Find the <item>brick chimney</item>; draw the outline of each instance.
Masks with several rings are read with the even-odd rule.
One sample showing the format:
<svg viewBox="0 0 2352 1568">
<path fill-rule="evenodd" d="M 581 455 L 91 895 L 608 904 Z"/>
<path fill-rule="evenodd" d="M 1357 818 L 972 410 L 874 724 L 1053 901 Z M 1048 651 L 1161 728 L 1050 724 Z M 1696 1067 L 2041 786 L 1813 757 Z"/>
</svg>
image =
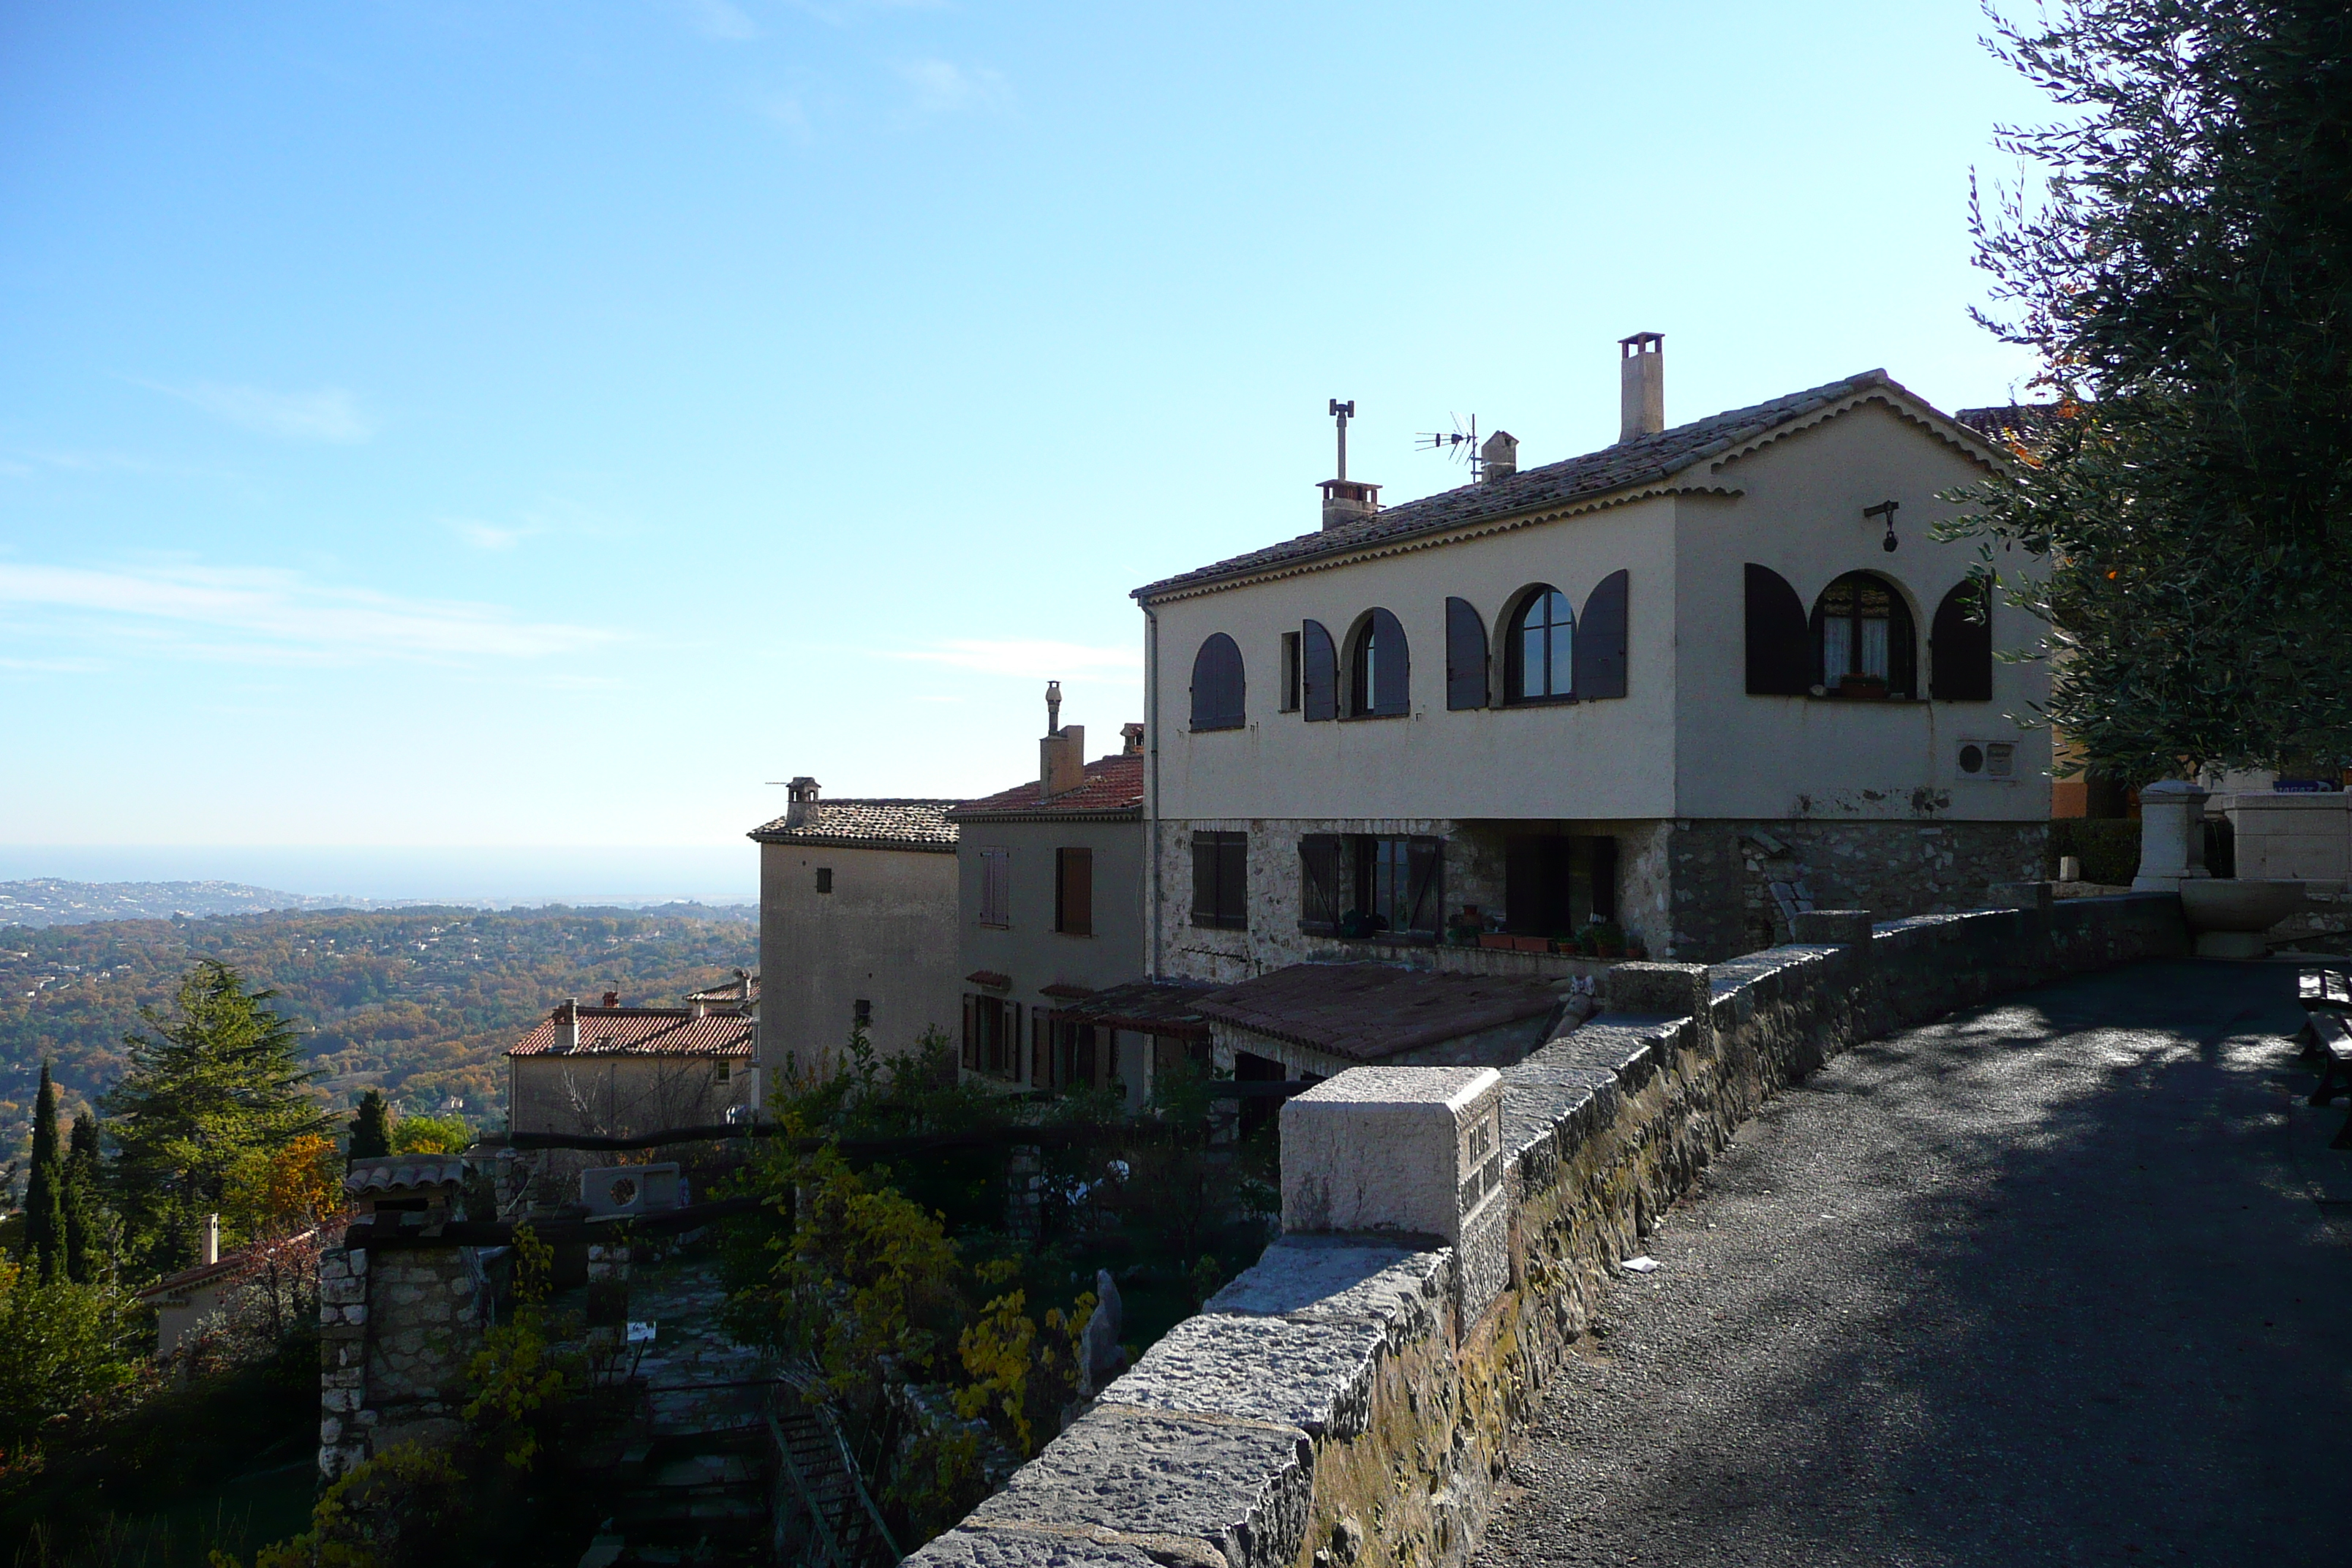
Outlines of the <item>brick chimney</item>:
<svg viewBox="0 0 2352 1568">
<path fill-rule="evenodd" d="M 1481 477 L 1484 482 L 1492 483 L 1509 478 L 1517 472 L 1517 440 L 1507 432 L 1496 430 L 1479 447 Z"/>
<path fill-rule="evenodd" d="M 1142 755 L 1145 727 L 1141 722 L 1129 722 L 1121 727 L 1122 745 L 1121 755 L 1133 756 Z"/>
<path fill-rule="evenodd" d="M 556 1047 L 562 1051 L 577 1051 L 580 1040 L 577 998 L 569 998 L 554 1010 L 551 1017 L 555 1026 Z"/>
<path fill-rule="evenodd" d="M 1664 410 L 1662 332 L 1639 332 L 1621 340 L 1621 443 L 1662 432 L 1665 427 Z"/>
</svg>

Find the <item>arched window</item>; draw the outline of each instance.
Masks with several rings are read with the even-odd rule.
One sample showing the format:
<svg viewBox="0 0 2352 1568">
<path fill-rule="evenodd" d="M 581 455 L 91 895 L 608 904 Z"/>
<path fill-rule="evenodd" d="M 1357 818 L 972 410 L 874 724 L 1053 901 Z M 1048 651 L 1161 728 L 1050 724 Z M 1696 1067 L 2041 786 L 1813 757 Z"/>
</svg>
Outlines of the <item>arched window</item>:
<svg viewBox="0 0 2352 1568">
<path fill-rule="evenodd" d="M 1350 715 L 1360 717 L 1404 715 L 1410 709 L 1409 650 L 1403 628 L 1392 614 L 1378 607 L 1368 613 L 1349 648 Z"/>
<path fill-rule="evenodd" d="M 1826 694 L 1848 697 L 1912 697 L 1915 693 L 1916 652 L 1912 617 L 1903 596 L 1886 578 L 1859 571 L 1837 578 L 1823 592 L 1811 615 L 1818 685 Z"/>
<path fill-rule="evenodd" d="M 1192 671 L 1191 727 L 1194 731 L 1239 728 L 1244 724 L 1244 675 L 1242 655 L 1235 641 L 1226 634 L 1217 632 L 1205 640 L 1198 651 Z"/>
<path fill-rule="evenodd" d="M 1574 695 L 1574 616 L 1567 596 L 1547 584 L 1528 591 L 1520 607 L 1513 616 L 1507 637 L 1507 701 L 1539 701 Z"/>
<path fill-rule="evenodd" d="M 1983 613 L 1984 598 L 1981 585 L 1972 578 L 1957 585 L 1944 596 L 1930 625 L 1931 696 L 1939 700 L 1989 700 L 1992 698 L 1993 656 L 1990 617 Z"/>
</svg>

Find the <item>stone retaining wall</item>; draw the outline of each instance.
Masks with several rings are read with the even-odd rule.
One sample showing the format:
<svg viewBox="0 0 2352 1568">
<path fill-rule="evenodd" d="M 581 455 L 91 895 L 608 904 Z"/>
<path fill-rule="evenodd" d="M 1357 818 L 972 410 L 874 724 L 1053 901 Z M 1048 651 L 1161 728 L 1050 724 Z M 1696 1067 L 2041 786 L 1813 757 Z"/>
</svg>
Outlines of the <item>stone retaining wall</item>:
<svg viewBox="0 0 2352 1568">
<path fill-rule="evenodd" d="M 1611 974 L 1611 1011 L 1470 1089 L 1458 1068 L 1356 1069 L 1369 1073 L 1445 1075 L 1444 1093 L 1500 1100 L 1508 1282 L 1493 1299 L 1466 1276 L 1486 1274 L 1435 1233 L 1290 1234 L 1108 1388 L 1099 1402 L 961 1525 L 915 1553 L 914 1563 L 1204 1568 L 1382 1568 L 1463 1563 L 1476 1548 L 1507 1452 L 1620 1262 L 1764 1100 L 1853 1043 L 2042 978 L 2189 951 L 2177 898 L 2164 893 L 2050 904 L 2046 885 L 1995 889 L 2011 907 L 1872 924 L 1867 914 L 1831 910 L 1799 917 L 1798 942 L 1717 966 L 1626 963 Z M 1297 1172 L 1286 1148 L 1286 1214 L 1294 1180 L 1328 1182 L 1328 1173 Z M 1480 1232 L 1493 1200 L 1467 1183 Z"/>
</svg>

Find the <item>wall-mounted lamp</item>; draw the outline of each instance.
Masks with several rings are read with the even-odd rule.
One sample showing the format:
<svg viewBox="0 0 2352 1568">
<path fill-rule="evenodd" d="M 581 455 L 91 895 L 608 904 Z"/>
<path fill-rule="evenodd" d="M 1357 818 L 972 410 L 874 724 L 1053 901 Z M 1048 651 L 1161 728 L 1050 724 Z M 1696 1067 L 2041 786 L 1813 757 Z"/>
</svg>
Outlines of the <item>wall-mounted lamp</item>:
<svg viewBox="0 0 2352 1568">
<path fill-rule="evenodd" d="M 1864 510 L 1864 516 L 1869 520 L 1884 520 L 1886 531 L 1882 542 L 1882 549 L 1890 553 L 1897 550 L 1899 543 L 1894 526 L 1894 515 L 1899 508 L 1899 502 L 1890 500 Z"/>
</svg>

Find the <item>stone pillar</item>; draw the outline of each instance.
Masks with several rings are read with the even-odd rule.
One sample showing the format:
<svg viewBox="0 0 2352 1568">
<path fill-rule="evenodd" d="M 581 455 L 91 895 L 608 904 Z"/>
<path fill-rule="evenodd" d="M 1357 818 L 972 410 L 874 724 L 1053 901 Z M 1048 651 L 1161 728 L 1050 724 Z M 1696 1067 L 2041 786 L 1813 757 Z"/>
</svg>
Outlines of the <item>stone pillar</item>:
<svg viewBox="0 0 2352 1568">
<path fill-rule="evenodd" d="M 368 1457 L 373 1412 L 366 1408 L 368 1252 L 337 1247 L 321 1252 L 320 1263 L 320 1400 L 321 1418 L 318 1464 L 322 1479 L 332 1480 Z"/>
<path fill-rule="evenodd" d="M 1706 965 L 1663 962 L 1630 962 L 1612 965 L 1606 975 L 1606 998 L 1609 1013 L 1663 1016 L 1669 1018 L 1687 1016 L 1696 1019 L 1703 1031 L 1712 1026 L 1712 986 Z"/>
<path fill-rule="evenodd" d="M 1433 1237 L 1454 1248 L 1458 1321 L 1466 1328 L 1507 1283 L 1507 1192 L 1503 1172 L 1501 1077 L 1493 1068 L 1460 1067 L 1366 1067 L 1350 1069 L 1284 1103 L 1281 1110 L 1283 1225 L 1284 1233 L 1383 1232 Z"/>
<path fill-rule="evenodd" d="M 2143 851 L 2141 862 L 2132 885 L 2135 891 L 2177 891 L 2182 882 L 2210 877 L 2204 863 L 2203 816 L 2208 792 L 2189 782 L 2166 779 L 2140 790 Z"/>
</svg>

